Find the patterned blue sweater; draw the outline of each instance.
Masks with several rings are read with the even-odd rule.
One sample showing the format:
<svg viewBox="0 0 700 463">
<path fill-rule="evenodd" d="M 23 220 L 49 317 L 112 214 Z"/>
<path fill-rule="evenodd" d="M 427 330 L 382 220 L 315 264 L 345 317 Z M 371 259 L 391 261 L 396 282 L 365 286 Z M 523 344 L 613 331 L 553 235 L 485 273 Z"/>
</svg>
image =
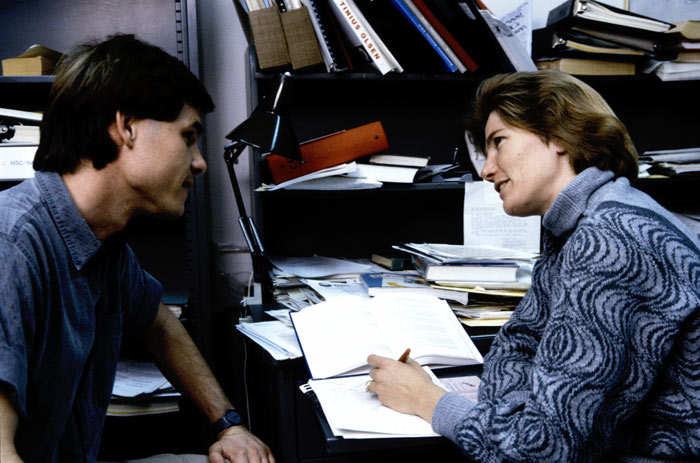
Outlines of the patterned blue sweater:
<svg viewBox="0 0 700 463">
<path fill-rule="evenodd" d="M 501 330 L 486 358 L 478 404 L 449 393 L 440 400 L 432 417 L 433 428 L 459 445 L 467 455 L 479 462 L 599 462 L 614 456 L 625 461 L 700 461 L 700 242 L 676 218 L 643 193 L 631 187 L 626 179 L 613 179 L 613 173 L 590 168 L 578 175 L 559 195 L 544 218 L 544 251 L 533 272 L 533 284 L 511 319 Z"/>
</svg>

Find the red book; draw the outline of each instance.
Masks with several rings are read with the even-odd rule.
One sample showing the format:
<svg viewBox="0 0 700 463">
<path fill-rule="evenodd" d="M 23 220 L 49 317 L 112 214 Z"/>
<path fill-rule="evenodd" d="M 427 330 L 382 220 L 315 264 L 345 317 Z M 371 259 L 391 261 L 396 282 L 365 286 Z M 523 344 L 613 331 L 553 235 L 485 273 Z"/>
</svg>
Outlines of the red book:
<svg viewBox="0 0 700 463">
<path fill-rule="evenodd" d="M 303 164 L 275 154 L 269 154 L 265 158 L 275 185 L 287 181 L 323 169 L 351 161 L 364 156 L 386 150 L 389 146 L 387 138 L 380 120 L 371 123 L 318 138 L 301 144 L 300 149 Z"/>
<path fill-rule="evenodd" d="M 422 0 L 412 0 L 415 6 L 419 9 L 426 19 L 440 35 L 459 58 L 470 72 L 475 72 L 478 68 L 478 66 L 470 56 L 449 31 Z"/>
</svg>

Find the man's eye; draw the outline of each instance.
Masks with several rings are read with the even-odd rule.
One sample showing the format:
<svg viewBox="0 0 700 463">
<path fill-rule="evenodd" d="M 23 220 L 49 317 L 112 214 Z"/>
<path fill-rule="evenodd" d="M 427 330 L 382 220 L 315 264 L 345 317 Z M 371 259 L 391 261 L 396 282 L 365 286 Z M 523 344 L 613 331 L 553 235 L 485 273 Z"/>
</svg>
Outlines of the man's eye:
<svg viewBox="0 0 700 463">
<path fill-rule="evenodd" d="M 193 145 L 197 140 L 197 134 L 194 132 L 187 132 L 182 136 L 186 139 L 186 144 L 189 146 Z"/>
<path fill-rule="evenodd" d="M 504 139 L 503 137 L 495 137 L 494 136 L 493 141 L 494 146 L 498 147 L 500 144 Z"/>
</svg>

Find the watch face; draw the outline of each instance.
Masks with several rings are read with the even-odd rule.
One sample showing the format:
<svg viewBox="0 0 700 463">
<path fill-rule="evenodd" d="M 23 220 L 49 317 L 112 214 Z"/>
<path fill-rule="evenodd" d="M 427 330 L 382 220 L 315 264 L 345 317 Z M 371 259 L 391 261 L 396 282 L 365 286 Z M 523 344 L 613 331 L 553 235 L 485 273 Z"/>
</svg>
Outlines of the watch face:
<svg viewBox="0 0 700 463">
<path fill-rule="evenodd" d="M 233 410 L 228 410 L 224 416 L 229 426 L 233 426 L 240 425 L 242 421 L 240 416 L 237 412 Z"/>
</svg>

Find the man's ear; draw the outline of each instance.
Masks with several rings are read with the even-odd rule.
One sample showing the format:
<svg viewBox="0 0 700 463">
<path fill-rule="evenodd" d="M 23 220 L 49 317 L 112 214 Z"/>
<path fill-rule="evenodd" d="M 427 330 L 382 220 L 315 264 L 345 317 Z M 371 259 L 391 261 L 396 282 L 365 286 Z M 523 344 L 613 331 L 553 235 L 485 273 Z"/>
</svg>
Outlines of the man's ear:
<svg viewBox="0 0 700 463">
<path fill-rule="evenodd" d="M 136 135 L 136 128 L 134 124 L 133 125 L 134 119 L 132 116 L 126 115 L 117 110 L 115 116 L 115 120 L 109 125 L 108 130 L 110 137 L 118 148 L 125 146 L 129 148 L 133 148 Z"/>
</svg>

